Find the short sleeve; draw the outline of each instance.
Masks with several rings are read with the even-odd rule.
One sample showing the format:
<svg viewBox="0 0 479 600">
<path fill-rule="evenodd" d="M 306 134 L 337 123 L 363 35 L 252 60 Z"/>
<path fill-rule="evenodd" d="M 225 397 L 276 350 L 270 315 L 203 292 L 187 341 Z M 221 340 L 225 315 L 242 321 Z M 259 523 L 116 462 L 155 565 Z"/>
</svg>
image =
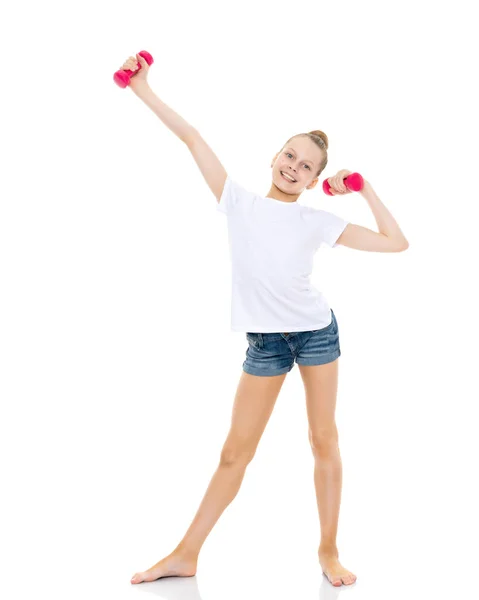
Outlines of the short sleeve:
<svg viewBox="0 0 479 600">
<path fill-rule="evenodd" d="M 234 207 L 237 202 L 237 194 L 235 194 L 235 186 L 233 181 L 228 174 L 227 176 L 219 203 L 217 206 L 217 210 L 225 214 L 229 214 L 233 211 Z"/>
<path fill-rule="evenodd" d="M 322 210 L 316 210 L 316 220 L 317 218 L 316 228 L 317 242 L 318 246 L 325 246 L 335 248 L 339 246 L 336 242 L 348 224 L 350 223 L 341 217 L 330 212 Z"/>
<path fill-rule="evenodd" d="M 249 191 L 235 181 L 228 175 L 227 176 L 220 200 L 217 204 L 217 210 L 227 215 L 233 214 L 240 206 L 246 209 L 251 203 L 256 195 Z"/>
</svg>

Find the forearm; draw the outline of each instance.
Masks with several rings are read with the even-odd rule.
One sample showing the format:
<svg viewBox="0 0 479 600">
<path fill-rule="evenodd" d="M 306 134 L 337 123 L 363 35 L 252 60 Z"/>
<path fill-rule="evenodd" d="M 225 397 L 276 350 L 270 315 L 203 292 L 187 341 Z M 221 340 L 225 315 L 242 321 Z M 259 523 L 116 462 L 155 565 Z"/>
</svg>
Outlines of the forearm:
<svg viewBox="0 0 479 600">
<path fill-rule="evenodd" d="M 162 120 L 164 124 L 185 143 L 191 134 L 196 129 L 191 125 L 170 107 L 163 102 L 152 90 L 146 82 L 140 86 L 132 87 L 133 92 Z"/>
<path fill-rule="evenodd" d="M 360 193 L 366 200 L 373 213 L 380 233 L 384 234 L 391 239 L 396 241 L 401 244 L 409 245 L 407 240 L 400 229 L 395 219 L 377 195 L 368 181 L 365 180 L 363 188 Z"/>
</svg>

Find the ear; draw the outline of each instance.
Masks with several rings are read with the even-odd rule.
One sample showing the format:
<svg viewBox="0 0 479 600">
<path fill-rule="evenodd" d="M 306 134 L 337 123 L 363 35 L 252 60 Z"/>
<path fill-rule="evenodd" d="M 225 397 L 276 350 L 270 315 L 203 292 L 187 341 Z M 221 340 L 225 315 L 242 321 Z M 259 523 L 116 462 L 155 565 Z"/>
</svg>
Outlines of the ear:
<svg viewBox="0 0 479 600">
<path fill-rule="evenodd" d="M 319 178 L 314 178 L 311 183 L 307 186 L 306 185 L 306 189 L 310 190 L 315 188 L 319 180 Z"/>
</svg>

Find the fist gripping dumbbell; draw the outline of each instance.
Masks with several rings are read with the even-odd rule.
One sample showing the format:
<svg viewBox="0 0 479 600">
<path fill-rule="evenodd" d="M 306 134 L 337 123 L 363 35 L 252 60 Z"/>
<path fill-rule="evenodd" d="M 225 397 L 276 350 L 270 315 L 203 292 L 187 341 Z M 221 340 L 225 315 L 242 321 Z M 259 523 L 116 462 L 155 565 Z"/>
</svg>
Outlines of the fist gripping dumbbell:
<svg viewBox="0 0 479 600">
<path fill-rule="evenodd" d="M 126 88 L 130 83 L 131 77 L 138 73 L 142 68 L 140 63 L 138 63 L 138 68 L 135 72 L 128 69 L 125 70 L 121 69 L 115 72 L 113 77 L 114 81 L 118 86 L 122 88 Z M 144 50 L 137 53 L 145 59 L 149 66 L 154 62 L 152 55 Z"/>
<path fill-rule="evenodd" d="M 347 176 L 343 181 L 346 187 L 351 191 L 360 191 L 363 187 L 364 183 L 364 179 L 359 173 L 355 172 Z M 331 187 L 329 184 L 327 178 L 323 182 L 323 191 L 329 195 L 334 195 L 330 191 Z"/>
</svg>

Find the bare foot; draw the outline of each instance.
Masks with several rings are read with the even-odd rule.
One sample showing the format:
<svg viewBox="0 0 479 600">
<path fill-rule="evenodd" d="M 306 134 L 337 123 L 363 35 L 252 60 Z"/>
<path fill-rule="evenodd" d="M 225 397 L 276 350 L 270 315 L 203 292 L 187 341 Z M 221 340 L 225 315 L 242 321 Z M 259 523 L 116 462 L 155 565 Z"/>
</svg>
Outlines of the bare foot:
<svg viewBox="0 0 479 600">
<path fill-rule="evenodd" d="M 189 577 L 196 575 L 197 563 L 197 557 L 191 556 L 176 550 L 169 555 L 157 563 L 152 567 L 146 571 L 136 573 L 131 579 L 131 583 L 135 584 L 137 583 L 153 581 L 162 577 L 172 576 Z"/>
<path fill-rule="evenodd" d="M 353 573 L 342 567 L 338 559 L 338 553 L 332 550 L 320 550 L 318 553 L 319 559 L 323 572 L 333 586 L 340 587 L 343 583 L 346 585 L 350 585 L 354 583 L 357 578 Z"/>
</svg>

